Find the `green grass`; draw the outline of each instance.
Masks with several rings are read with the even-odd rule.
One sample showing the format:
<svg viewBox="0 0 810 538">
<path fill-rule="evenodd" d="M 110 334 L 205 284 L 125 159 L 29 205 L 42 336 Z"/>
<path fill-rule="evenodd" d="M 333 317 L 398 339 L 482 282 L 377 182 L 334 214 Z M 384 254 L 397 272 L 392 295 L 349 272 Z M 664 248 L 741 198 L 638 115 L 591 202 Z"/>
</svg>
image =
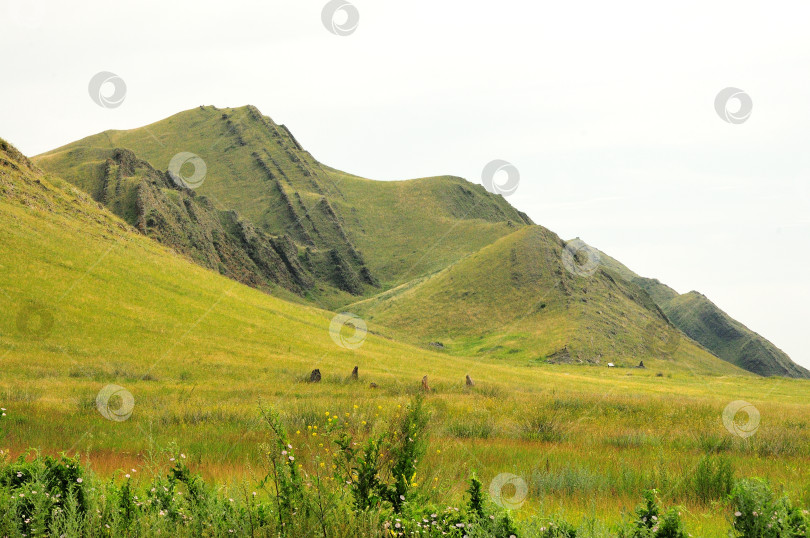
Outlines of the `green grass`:
<svg viewBox="0 0 810 538">
<path fill-rule="evenodd" d="M 370 318 L 368 339 L 355 351 L 337 346 L 329 335 L 330 312 L 283 301 L 205 270 L 135 232 L 68 183 L 38 174 L 5 150 L 0 167 L 0 296 L 4 305 L 0 312 L 0 401 L 7 410 L 1 444 L 15 456 L 34 446 L 48 453 L 79 452 L 103 475 L 142 464 L 151 447 L 177 443 L 204 476 L 222 484 L 249 476 L 262 459 L 259 405 L 277 407 L 291 432 L 303 431 L 326 413 L 351 414 L 360 420 L 385 422 L 419 390 L 421 376 L 428 375 L 433 391 L 425 400 L 434 417 L 429 426 L 431 446 L 420 467 L 419 484 L 442 504 L 458 503 L 473 468 L 487 485 L 498 473 L 515 473 L 529 482 L 530 496 L 515 517 L 548 516 L 563 511 L 572 520 L 596 517 L 612 523 L 636 505 L 643 489 L 657 487 L 667 501 L 687 506 L 686 525 L 695 536 L 721 536 L 728 527 L 724 515 L 698 495 L 691 478 L 707 454 L 723 454 L 738 477 L 762 476 L 797 498 L 810 492 L 810 431 L 807 381 L 759 378 L 682 346 L 673 360 L 644 359 L 648 369 L 590 367 L 529 360 L 528 355 L 487 353 L 464 357 L 466 319 L 457 319 L 460 347 L 438 352 L 389 338 L 390 329 Z M 761 411 L 762 422 L 755 436 L 745 439 L 732 436 L 721 423 L 722 411 L 730 401 L 747 399 Z M 111 382 L 123 386 L 134 395 L 135 407 L 130 419 L 119 423 L 104 419 L 94 406 L 97 393 Z M 439 295 L 443 279 L 466 269 L 463 262 L 395 296 L 393 303 L 428 285 Z M 36 312 L 54 321 L 46 335 L 22 330 L 27 315 L 36 330 Z M 490 248 L 501 248 L 543 229 L 526 227 Z M 473 346 L 509 348 L 497 335 L 479 339 Z M 586 284 L 590 293 L 612 293 L 608 279 Z M 315 367 L 325 376 L 319 385 L 300 382 Z M 541 331 L 512 334 L 540 347 Z M 360 366 L 360 383 L 345 381 L 354 365 Z M 476 387 L 464 387 L 465 373 L 475 379 Z M 471 268 L 470 278 L 486 278 Z M 547 311 L 564 307 L 548 302 Z M 539 285 L 527 276 L 524 286 Z M 576 332 L 580 325 L 559 328 Z M 510 270 L 492 265 L 493 272 Z"/>
</svg>

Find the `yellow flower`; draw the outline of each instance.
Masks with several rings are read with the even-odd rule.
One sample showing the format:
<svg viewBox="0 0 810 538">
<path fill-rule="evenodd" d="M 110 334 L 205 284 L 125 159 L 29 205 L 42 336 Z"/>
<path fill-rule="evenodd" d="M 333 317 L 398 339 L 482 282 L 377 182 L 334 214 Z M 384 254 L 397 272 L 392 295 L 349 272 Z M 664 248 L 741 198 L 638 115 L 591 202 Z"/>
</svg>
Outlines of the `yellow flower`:
<svg viewBox="0 0 810 538">
<path fill-rule="evenodd" d="M 367 424 L 366 421 L 362 421 L 362 425 L 366 425 Z"/>
<path fill-rule="evenodd" d="M 296 433 L 298 435 L 300 435 L 301 431 L 300 433 L 300 430 L 297 430 Z"/>
<path fill-rule="evenodd" d="M 358 409 L 358 405 L 353 405 L 354 410 L 355 409 Z"/>
<path fill-rule="evenodd" d="M 315 436 L 317 436 L 317 432 L 313 432 L 312 434 L 313 438 Z"/>
<path fill-rule="evenodd" d="M 320 467 L 325 467 L 325 463 L 323 462 L 321 462 L 320 465 Z"/>
</svg>

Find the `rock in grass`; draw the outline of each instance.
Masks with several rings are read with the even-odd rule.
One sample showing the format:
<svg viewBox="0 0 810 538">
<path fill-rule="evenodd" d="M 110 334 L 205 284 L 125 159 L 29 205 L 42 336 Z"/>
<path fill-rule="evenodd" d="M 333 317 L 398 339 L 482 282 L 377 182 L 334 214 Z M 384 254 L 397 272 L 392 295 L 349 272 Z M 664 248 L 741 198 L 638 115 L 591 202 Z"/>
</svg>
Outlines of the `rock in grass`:
<svg viewBox="0 0 810 538">
<path fill-rule="evenodd" d="M 321 375 L 320 370 L 316 368 L 312 371 L 310 375 L 309 380 L 310 383 L 315 382 L 320 382 L 321 380 Z"/>
</svg>

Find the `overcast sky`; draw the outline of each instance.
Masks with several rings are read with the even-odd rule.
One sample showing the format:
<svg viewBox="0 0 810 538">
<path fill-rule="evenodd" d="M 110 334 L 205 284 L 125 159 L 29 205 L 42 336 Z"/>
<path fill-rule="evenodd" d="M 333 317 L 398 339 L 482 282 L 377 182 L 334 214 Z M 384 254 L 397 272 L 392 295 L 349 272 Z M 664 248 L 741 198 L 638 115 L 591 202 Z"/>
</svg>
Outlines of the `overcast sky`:
<svg viewBox="0 0 810 538">
<path fill-rule="evenodd" d="M 325 0 L 201 1 L 82 1 L 0 0 L 0 44 L 4 53 L 0 84 L 0 135 L 31 156 L 102 130 L 134 128 L 202 104 L 223 107 L 251 104 L 287 127 L 316 158 L 331 166 L 374 179 L 402 179 L 451 173 L 478 183 L 482 168 L 493 159 L 507 160 L 520 170 L 521 182 L 509 202 L 564 238 L 580 237 L 645 276 L 656 277 L 682 293 L 698 289 L 731 315 L 777 344 L 803 366 L 810 367 L 807 323 L 810 318 L 810 36 L 810 2 L 683 1 L 675 3 L 615 0 L 611 2 L 352 0 L 360 22 L 350 35 L 331 34 L 321 21 Z M 103 108 L 88 97 L 88 81 L 101 70 L 117 74 L 127 85 L 125 101 L 117 108 Z M 740 88 L 752 101 L 751 115 L 743 123 L 724 122 L 715 109 L 715 96 L 726 87 Z M 345 26 L 345 11 L 335 17 L 338 29 Z M 740 102 L 732 98 L 727 109 L 735 115 Z"/>
</svg>

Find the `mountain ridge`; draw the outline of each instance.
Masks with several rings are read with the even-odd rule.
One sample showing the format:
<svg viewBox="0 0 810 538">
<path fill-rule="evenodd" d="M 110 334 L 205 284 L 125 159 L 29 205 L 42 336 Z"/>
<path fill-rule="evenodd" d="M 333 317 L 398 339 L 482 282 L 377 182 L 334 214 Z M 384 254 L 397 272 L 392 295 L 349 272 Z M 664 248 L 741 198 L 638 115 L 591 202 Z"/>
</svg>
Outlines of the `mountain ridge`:
<svg viewBox="0 0 810 538">
<path fill-rule="evenodd" d="M 223 211 L 235 211 L 239 218 L 253 226 L 261 244 L 283 236 L 290 253 L 297 250 L 297 259 L 287 271 L 296 275 L 296 264 L 304 274 L 297 286 L 281 285 L 305 300 L 331 310 L 368 307 L 367 299 L 385 297 L 399 302 L 391 291 L 403 287 L 430 290 L 432 278 L 518 230 L 536 226 L 526 214 L 512 207 L 504 198 L 454 175 L 387 182 L 361 178 L 319 163 L 295 138 L 290 129 L 261 114 L 254 106 L 235 108 L 201 107 L 177 114 L 145 127 L 123 131 L 104 131 L 33 158 L 37 164 L 81 186 L 88 181 L 87 164 L 103 153 L 125 148 L 157 170 L 165 169 L 174 154 L 188 151 L 204 159 L 209 168 L 205 181 L 195 192 Z M 591 335 L 593 350 L 573 339 L 582 337 L 569 332 L 572 341 L 535 355 L 548 359 L 558 351 L 580 348 L 578 360 L 591 361 L 609 355 L 620 362 L 629 361 L 634 348 L 628 341 L 641 342 L 648 329 L 640 325 L 640 318 L 661 318 L 646 340 L 663 340 L 678 332 L 731 363 L 741 354 L 748 358 L 736 362 L 758 373 L 804 376 L 806 372 L 764 339 L 744 348 L 726 349 L 694 332 L 685 330 L 685 322 L 672 323 L 666 307 L 675 292 L 664 285 L 651 285 L 605 254 L 607 271 L 598 271 L 599 289 L 614 288 L 615 296 L 645 309 L 621 336 L 616 319 L 609 324 L 600 318 L 608 308 L 588 310 L 583 323 L 584 332 L 605 330 L 612 336 L 608 341 Z M 449 327 L 464 307 L 464 298 L 453 296 L 459 311 L 443 309 Z M 566 242 L 545 238 L 549 243 L 560 242 L 559 249 L 545 252 L 558 260 Z M 513 301 L 513 289 L 506 288 L 494 300 Z M 462 345 L 458 351 L 479 352 L 486 347 Z M 519 250 L 513 256 L 524 257 L 529 254 Z M 560 274 L 556 285 L 568 281 Z M 414 333 L 410 341 L 423 343 Z M 517 353 L 529 357 L 528 348 Z M 599 301 L 613 300 L 605 294 Z M 395 316 L 388 323 L 397 324 Z"/>
</svg>

